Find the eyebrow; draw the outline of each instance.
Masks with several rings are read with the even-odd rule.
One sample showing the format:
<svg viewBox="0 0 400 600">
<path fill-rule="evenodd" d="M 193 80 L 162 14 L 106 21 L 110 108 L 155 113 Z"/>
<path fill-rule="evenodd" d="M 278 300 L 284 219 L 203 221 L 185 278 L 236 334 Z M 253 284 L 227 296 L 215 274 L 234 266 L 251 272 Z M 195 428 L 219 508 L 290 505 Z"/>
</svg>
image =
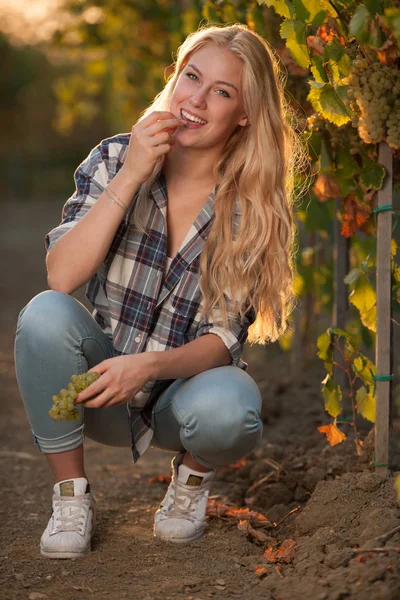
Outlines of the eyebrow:
<svg viewBox="0 0 400 600">
<path fill-rule="evenodd" d="M 221 84 L 222 84 L 230 87 L 236 90 L 237 93 L 239 93 L 237 87 L 231 83 L 220 80 L 219 80 L 214 83 Z M 200 70 L 194 65 L 192 64 L 188 64 L 187 67 L 190 67 L 194 70 L 201 76 L 202 76 L 202 74 Z"/>
</svg>

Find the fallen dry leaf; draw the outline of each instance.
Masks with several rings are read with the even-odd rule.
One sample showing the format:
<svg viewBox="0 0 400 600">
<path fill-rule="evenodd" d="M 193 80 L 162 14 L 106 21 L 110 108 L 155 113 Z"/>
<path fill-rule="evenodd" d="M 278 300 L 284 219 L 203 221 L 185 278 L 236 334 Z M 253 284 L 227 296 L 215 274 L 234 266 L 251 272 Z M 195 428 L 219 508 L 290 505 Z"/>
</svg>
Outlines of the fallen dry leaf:
<svg viewBox="0 0 400 600">
<path fill-rule="evenodd" d="M 263 554 L 263 557 L 267 559 L 269 562 L 274 563 L 280 562 L 281 563 L 290 563 L 293 559 L 295 555 L 296 551 L 296 542 L 291 539 L 286 539 L 278 549 L 273 550 L 272 546 L 267 549 Z"/>
<path fill-rule="evenodd" d="M 238 525 L 238 529 L 243 532 L 247 534 L 250 538 L 257 542 L 261 543 L 265 543 L 269 539 L 267 535 L 263 531 L 255 529 L 252 527 L 249 520 L 239 520 Z"/>
<path fill-rule="evenodd" d="M 212 517 L 223 517 L 238 521 L 243 520 L 248 520 L 253 527 L 270 525 L 273 528 L 273 524 L 265 516 L 260 513 L 253 511 L 248 508 L 241 508 L 227 505 L 223 503 L 211 499 L 208 501 L 207 514 Z"/>
<path fill-rule="evenodd" d="M 333 424 L 325 425 L 317 428 L 320 432 L 325 434 L 330 445 L 334 446 L 340 443 L 346 439 L 346 435 L 342 432 Z"/>
<path fill-rule="evenodd" d="M 268 575 L 267 570 L 266 568 L 261 566 L 257 566 L 254 570 L 255 575 L 258 577 L 262 578 Z"/>
</svg>

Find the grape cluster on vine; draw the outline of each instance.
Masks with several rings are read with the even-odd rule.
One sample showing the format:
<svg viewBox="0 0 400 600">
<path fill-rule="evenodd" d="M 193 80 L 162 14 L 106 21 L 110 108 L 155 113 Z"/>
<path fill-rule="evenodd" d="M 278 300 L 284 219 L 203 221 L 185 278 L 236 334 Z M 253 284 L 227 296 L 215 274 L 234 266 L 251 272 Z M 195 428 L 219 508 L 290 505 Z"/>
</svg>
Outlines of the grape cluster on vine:
<svg viewBox="0 0 400 600">
<path fill-rule="evenodd" d="M 385 140 L 395 150 L 400 149 L 400 73 L 398 68 L 377 62 L 370 63 L 365 59 L 358 59 L 354 61 L 349 75 L 345 83 L 348 83 L 348 95 L 354 115 L 353 120 L 353 126 L 357 127 L 360 138 L 367 144 L 375 144 Z"/>
<path fill-rule="evenodd" d="M 78 375 L 72 375 L 70 383 L 68 383 L 67 389 L 61 389 L 58 395 L 53 395 L 52 399 L 53 403 L 48 415 L 55 421 L 62 420 L 80 420 L 80 413 L 77 407 L 74 403 L 79 393 L 84 390 L 96 380 L 100 377 L 100 374 L 93 372 L 90 373 L 86 372 Z"/>
</svg>

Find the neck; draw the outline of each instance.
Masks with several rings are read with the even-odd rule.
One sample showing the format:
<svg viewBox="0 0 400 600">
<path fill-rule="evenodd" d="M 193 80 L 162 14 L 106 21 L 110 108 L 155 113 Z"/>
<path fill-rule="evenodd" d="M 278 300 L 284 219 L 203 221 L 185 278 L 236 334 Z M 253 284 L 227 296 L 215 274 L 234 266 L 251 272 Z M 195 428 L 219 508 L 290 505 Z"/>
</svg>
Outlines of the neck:
<svg viewBox="0 0 400 600">
<path fill-rule="evenodd" d="M 218 158 L 208 151 L 205 153 L 201 151 L 174 146 L 165 159 L 163 169 L 167 180 L 179 181 L 195 185 L 200 187 L 204 186 L 208 187 L 214 185 L 219 176 L 215 173 L 215 165 Z"/>
</svg>

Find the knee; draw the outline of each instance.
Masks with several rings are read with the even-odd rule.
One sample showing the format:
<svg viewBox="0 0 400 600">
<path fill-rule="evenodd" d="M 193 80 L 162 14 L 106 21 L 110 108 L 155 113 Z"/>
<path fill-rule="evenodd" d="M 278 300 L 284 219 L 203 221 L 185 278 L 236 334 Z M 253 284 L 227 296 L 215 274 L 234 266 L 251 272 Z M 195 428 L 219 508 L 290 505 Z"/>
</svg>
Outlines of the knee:
<svg viewBox="0 0 400 600">
<path fill-rule="evenodd" d="M 245 449 L 243 455 L 253 450 L 258 443 L 262 433 L 262 422 L 260 417 L 261 407 L 261 394 L 256 384 L 249 375 L 239 369 L 230 380 L 223 385 L 204 387 L 203 393 L 194 396 L 191 405 L 191 412 L 186 433 L 200 440 L 210 449 L 222 451 L 226 451 L 239 447 Z"/>
<path fill-rule="evenodd" d="M 75 301 L 72 297 L 64 293 L 51 290 L 47 290 L 35 296 L 21 311 L 18 318 L 17 332 L 19 335 L 24 334 L 38 338 L 46 337 L 46 333 L 51 332 L 52 336 L 57 334 L 57 330 L 64 331 L 67 324 L 71 322 L 71 310 Z"/>
</svg>

